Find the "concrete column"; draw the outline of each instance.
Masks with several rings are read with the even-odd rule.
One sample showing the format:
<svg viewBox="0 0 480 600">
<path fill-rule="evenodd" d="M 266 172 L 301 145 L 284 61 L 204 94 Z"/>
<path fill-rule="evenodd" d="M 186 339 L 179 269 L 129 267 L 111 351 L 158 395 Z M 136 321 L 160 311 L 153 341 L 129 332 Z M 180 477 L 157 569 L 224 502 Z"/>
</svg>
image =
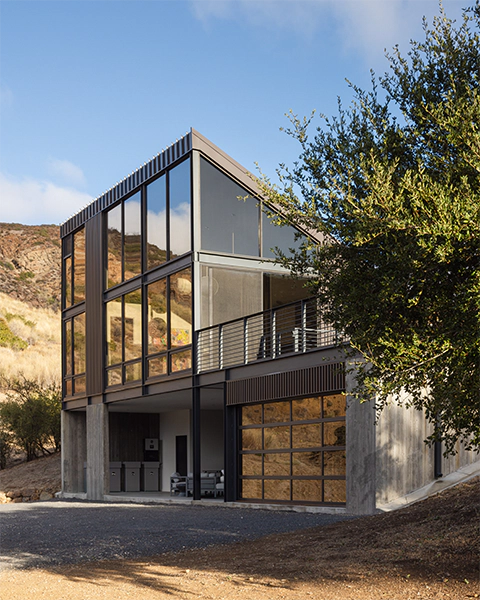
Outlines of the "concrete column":
<svg viewBox="0 0 480 600">
<path fill-rule="evenodd" d="M 78 412 L 63 410 L 61 414 L 61 460 L 62 482 L 62 492 L 85 492 L 84 469 L 84 463 L 86 459 L 86 415 L 84 411 Z"/>
<path fill-rule="evenodd" d="M 363 515 L 374 514 L 376 507 L 376 472 L 375 449 L 375 408 L 373 400 L 362 404 L 349 395 L 356 383 L 355 363 L 347 363 L 346 384 L 347 402 L 346 421 L 346 457 L 347 469 L 346 474 L 347 496 L 347 511 L 353 514 Z"/>
<path fill-rule="evenodd" d="M 86 420 L 87 444 L 87 498 L 90 500 L 103 500 L 104 495 L 109 492 L 109 435 L 108 412 L 108 406 L 104 404 L 89 405 L 86 410 L 87 416 Z"/>
</svg>

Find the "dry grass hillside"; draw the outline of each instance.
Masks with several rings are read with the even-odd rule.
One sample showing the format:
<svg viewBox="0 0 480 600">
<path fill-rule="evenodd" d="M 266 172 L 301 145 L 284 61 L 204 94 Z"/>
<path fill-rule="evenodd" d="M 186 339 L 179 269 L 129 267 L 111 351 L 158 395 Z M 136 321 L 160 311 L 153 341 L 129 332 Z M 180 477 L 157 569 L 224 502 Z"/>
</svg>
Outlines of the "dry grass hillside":
<svg viewBox="0 0 480 600">
<path fill-rule="evenodd" d="M 26 378 L 43 380 L 47 382 L 60 381 L 61 371 L 60 341 L 61 337 L 60 308 L 61 260 L 59 228 L 53 225 L 34 226 L 0 223 L 0 374 L 9 377 L 16 376 L 22 373 Z"/>
</svg>

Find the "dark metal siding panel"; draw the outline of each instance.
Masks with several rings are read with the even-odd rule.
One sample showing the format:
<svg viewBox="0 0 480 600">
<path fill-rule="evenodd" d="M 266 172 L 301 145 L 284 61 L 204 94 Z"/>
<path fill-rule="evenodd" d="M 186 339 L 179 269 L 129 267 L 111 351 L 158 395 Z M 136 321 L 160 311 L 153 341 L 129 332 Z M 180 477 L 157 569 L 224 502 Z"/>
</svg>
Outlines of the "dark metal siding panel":
<svg viewBox="0 0 480 600">
<path fill-rule="evenodd" d="M 323 365 L 297 370 L 240 380 L 226 382 L 226 404 L 231 406 L 241 404 L 304 396 L 312 394 L 331 393 L 345 390 L 345 374 L 343 362 Z"/>
<path fill-rule="evenodd" d="M 86 223 L 86 356 L 87 396 L 103 393 L 103 267 L 102 244 L 103 233 L 102 220 L 102 214 L 100 212 Z"/>
</svg>

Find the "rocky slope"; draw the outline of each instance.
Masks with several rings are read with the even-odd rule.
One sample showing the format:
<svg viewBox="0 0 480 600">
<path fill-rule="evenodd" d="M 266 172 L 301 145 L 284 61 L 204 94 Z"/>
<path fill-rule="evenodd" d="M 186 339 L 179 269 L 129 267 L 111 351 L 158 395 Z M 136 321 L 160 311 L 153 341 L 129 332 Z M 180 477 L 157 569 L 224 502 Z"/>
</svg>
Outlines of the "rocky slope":
<svg viewBox="0 0 480 600">
<path fill-rule="evenodd" d="M 59 227 L 54 225 L 28 226 L 17 224 L 0 223 L 0 291 L 15 299 L 20 300 L 36 308 L 50 308 L 54 310 L 60 310 L 61 268 L 61 244 L 59 236 Z"/>
</svg>

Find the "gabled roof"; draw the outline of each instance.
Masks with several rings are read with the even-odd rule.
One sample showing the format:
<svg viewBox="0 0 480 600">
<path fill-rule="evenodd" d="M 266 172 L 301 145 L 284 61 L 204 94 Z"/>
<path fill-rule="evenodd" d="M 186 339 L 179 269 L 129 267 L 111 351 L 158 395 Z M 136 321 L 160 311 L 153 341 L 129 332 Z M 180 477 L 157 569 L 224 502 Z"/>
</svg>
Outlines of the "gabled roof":
<svg viewBox="0 0 480 600">
<path fill-rule="evenodd" d="M 105 192 L 63 223 L 60 227 L 60 237 L 64 237 L 80 227 L 88 220 L 115 203 L 131 194 L 135 189 L 157 176 L 169 167 L 193 150 L 197 150 L 210 159 L 255 196 L 261 198 L 262 194 L 260 189 L 251 173 L 192 127 L 189 132 L 169 146 L 111 188 Z M 320 241 L 324 238 L 317 232 L 307 231 L 309 236 Z M 280 212 L 277 206 L 276 211 Z"/>
<path fill-rule="evenodd" d="M 60 228 L 60 234 L 62 238 L 84 224 L 86 221 L 116 202 L 127 196 L 138 187 L 152 179 L 193 150 L 197 150 L 209 157 L 228 172 L 244 186 L 248 188 L 258 195 L 261 194 L 247 170 L 221 150 L 205 137 L 192 128 L 189 132 L 137 169 L 114 186 L 95 199 L 89 204 L 62 224 Z"/>
</svg>

